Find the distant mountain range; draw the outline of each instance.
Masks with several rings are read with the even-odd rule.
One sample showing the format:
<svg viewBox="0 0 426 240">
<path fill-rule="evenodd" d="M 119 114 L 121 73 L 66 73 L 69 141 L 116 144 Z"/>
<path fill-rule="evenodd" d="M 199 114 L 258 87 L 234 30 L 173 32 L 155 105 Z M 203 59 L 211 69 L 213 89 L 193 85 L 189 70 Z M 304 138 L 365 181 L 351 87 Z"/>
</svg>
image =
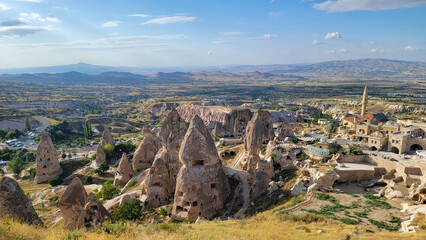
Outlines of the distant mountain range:
<svg viewBox="0 0 426 240">
<path fill-rule="evenodd" d="M 356 60 L 351 60 L 333 61 L 310 64 L 285 64 L 263 65 L 245 65 L 225 67 L 177 67 L 163 68 L 131 67 L 113 67 L 92 65 L 84 63 L 46 67 L 14 69 L 0 69 L 0 80 L 17 81 L 48 82 L 76 82 L 74 83 L 95 82 L 135 83 L 142 82 L 146 83 L 151 81 L 155 82 L 160 81 L 180 82 L 199 80 L 222 80 L 226 81 L 237 80 L 305 80 L 308 78 L 361 78 L 400 79 L 415 79 L 426 80 L 426 63 L 383 59 L 360 59 Z"/>
<path fill-rule="evenodd" d="M 238 74 L 232 73 L 226 73 L 218 71 L 210 72 L 178 72 L 166 73 L 160 72 L 153 75 L 149 75 L 135 74 L 127 72 L 107 72 L 99 74 L 89 74 L 72 71 L 73 72 L 57 73 L 46 73 L 24 74 L 6 74 L 0 75 L 0 81 L 10 81 L 31 82 L 57 84 L 65 84 L 69 83 L 76 84 L 101 83 L 120 84 L 138 84 L 161 83 L 190 83 L 196 81 L 263 81 L 267 80 L 272 81 L 299 81 L 308 80 L 306 78 L 289 74 L 276 74 L 257 72 L 246 72 Z"/>
</svg>

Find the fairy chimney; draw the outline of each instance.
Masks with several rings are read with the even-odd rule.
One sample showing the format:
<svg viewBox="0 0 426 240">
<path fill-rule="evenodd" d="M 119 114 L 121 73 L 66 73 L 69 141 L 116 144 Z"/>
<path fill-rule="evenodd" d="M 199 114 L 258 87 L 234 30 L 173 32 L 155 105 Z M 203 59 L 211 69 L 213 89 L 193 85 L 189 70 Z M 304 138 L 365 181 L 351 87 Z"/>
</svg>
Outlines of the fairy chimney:
<svg viewBox="0 0 426 240">
<path fill-rule="evenodd" d="M 36 156 L 36 175 L 34 180 L 36 184 L 48 181 L 49 180 L 62 174 L 63 172 L 59 162 L 55 147 L 54 146 L 50 137 L 46 132 L 41 135 L 41 140 L 38 146 Z"/>
<path fill-rule="evenodd" d="M 139 168 L 140 169 L 146 169 L 150 164 L 151 166 L 154 160 L 155 156 L 155 155 L 159 150 L 161 147 L 161 142 L 160 138 L 157 137 L 152 135 L 148 128 L 144 128 L 143 130 L 143 134 L 144 138 L 138 147 L 134 154 L 133 159 L 133 169 Z"/>
<path fill-rule="evenodd" d="M 87 194 L 84 188 L 82 181 L 78 177 L 74 177 L 70 184 L 68 186 L 61 198 L 59 202 L 59 207 L 64 216 L 65 224 L 65 228 L 69 230 L 73 230 L 78 228 L 79 217 L 85 206 L 87 198 Z"/>
<path fill-rule="evenodd" d="M 114 186 L 118 186 L 122 187 L 132 178 L 134 173 L 132 168 L 128 160 L 126 153 L 123 153 L 123 154 L 117 169 L 116 174 L 114 181 Z"/>
<path fill-rule="evenodd" d="M 172 218 L 179 220 L 184 220 L 188 219 L 195 220 L 199 217 L 210 219 L 214 217 L 223 207 L 230 190 L 227 178 L 222 168 L 222 164 L 213 140 L 205 126 L 201 118 L 195 115 L 191 121 L 189 128 L 182 143 L 179 153 L 179 158 L 183 165 L 179 172 L 177 179 L 175 196 L 172 214 Z"/>
</svg>

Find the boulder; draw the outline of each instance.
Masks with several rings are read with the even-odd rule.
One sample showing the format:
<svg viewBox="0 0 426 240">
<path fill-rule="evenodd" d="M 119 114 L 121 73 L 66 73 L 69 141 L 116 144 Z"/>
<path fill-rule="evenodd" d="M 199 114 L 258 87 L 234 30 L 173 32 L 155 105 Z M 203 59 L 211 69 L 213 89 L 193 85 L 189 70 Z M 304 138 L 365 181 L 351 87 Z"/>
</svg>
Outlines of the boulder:
<svg viewBox="0 0 426 240">
<path fill-rule="evenodd" d="M 108 144 L 114 146 L 115 146 L 115 144 L 111 133 L 107 125 L 104 129 L 104 130 L 100 144 L 100 145 L 104 146 Z"/>
<path fill-rule="evenodd" d="M 117 186 L 122 187 L 133 177 L 134 173 L 132 168 L 128 160 L 126 153 L 123 153 L 122 157 L 116 171 L 116 175 L 114 181 L 114 186 Z"/>
<path fill-rule="evenodd" d="M 159 137 L 153 136 L 149 129 L 145 128 L 143 130 L 143 134 L 144 138 L 136 150 L 133 157 L 133 169 L 134 169 L 138 168 L 142 170 L 147 168 L 147 167 L 153 163 L 156 153 L 158 152 L 161 147 L 161 141 Z"/>
<path fill-rule="evenodd" d="M 65 224 L 65 228 L 69 230 L 73 230 L 78 228 L 79 217 L 85 206 L 87 198 L 87 194 L 83 184 L 79 178 L 75 177 L 70 183 L 61 198 L 59 202 L 59 207 L 64 216 Z"/>
<path fill-rule="evenodd" d="M 7 177 L 3 177 L 0 182 L 0 218 L 10 217 L 18 219 L 30 224 L 43 225 L 43 223 L 40 219 L 35 210 L 31 202 L 19 185 L 14 179 Z"/>
<path fill-rule="evenodd" d="M 62 174 L 63 172 L 59 162 L 56 150 L 50 137 L 46 132 L 41 135 L 41 139 L 37 149 L 36 158 L 36 175 L 34 180 L 36 184 L 48 181 L 49 180 Z"/>
<path fill-rule="evenodd" d="M 79 227 L 83 227 L 87 230 L 91 230 L 102 226 L 105 221 L 109 221 L 114 222 L 114 220 L 110 214 L 105 208 L 99 201 L 96 196 L 92 193 L 90 193 L 84 206 L 84 208 L 81 212 L 79 217 L 78 224 Z"/>
<path fill-rule="evenodd" d="M 179 159 L 183 165 L 179 172 L 177 179 L 175 197 L 172 212 L 172 218 L 179 220 L 184 220 L 188 219 L 195 220 L 199 217 L 203 218 L 212 219 L 224 207 L 225 201 L 230 192 L 230 188 L 228 180 L 223 170 L 221 161 L 213 141 L 201 118 L 195 115 L 191 121 L 190 125 L 182 143 L 179 154 Z"/>
</svg>

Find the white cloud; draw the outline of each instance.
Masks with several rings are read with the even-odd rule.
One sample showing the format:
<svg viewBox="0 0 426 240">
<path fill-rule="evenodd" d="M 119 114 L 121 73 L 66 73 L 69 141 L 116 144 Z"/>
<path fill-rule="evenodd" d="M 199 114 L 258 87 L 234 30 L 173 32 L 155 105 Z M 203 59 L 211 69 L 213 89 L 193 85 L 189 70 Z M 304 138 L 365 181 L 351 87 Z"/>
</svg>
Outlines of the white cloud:
<svg viewBox="0 0 426 240">
<path fill-rule="evenodd" d="M 6 26 L 0 27 L 0 36 L 5 38 L 20 37 L 21 37 L 25 35 L 34 34 L 38 32 L 49 30 L 53 30 L 52 29 L 51 27 L 38 26 L 24 25 L 16 25 L 12 26 Z"/>
<path fill-rule="evenodd" d="M 276 18 L 280 16 L 281 16 L 282 13 L 280 12 L 268 12 L 268 15 L 271 17 Z"/>
<path fill-rule="evenodd" d="M 179 16 L 174 16 L 170 17 L 161 17 L 152 19 L 142 23 L 143 25 L 152 24 L 165 24 L 183 22 L 189 22 L 194 20 L 198 17 Z"/>
<path fill-rule="evenodd" d="M 325 52 L 328 54 L 335 54 L 337 52 L 335 50 L 331 50 L 329 51 Z"/>
<path fill-rule="evenodd" d="M 220 34 L 224 36 L 229 36 L 242 35 L 246 33 L 243 32 L 221 32 Z"/>
<path fill-rule="evenodd" d="M 414 51 L 419 49 L 417 47 L 412 45 L 409 45 L 403 48 L 405 49 L 403 50 L 408 51 Z"/>
<path fill-rule="evenodd" d="M 404 8 L 409 8 L 422 6 L 426 6 L 426 0 L 328 0 L 321 3 L 315 3 L 311 6 L 316 9 L 332 13 L 333 12 L 338 12 L 361 11 L 369 11 L 386 10 Z"/>
<path fill-rule="evenodd" d="M 16 0 L 14 1 L 23 2 L 27 2 L 38 3 L 42 2 L 42 0 Z"/>
<path fill-rule="evenodd" d="M 137 17 L 146 18 L 153 17 L 151 15 L 145 14 L 129 14 L 131 15 L 127 15 L 131 17 Z"/>
<path fill-rule="evenodd" d="M 4 12 L 11 9 L 11 8 L 7 6 L 0 3 L 0 12 Z"/>
<path fill-rule="evenodd" d="M 118 25 L 122 23 L 119 21 L 109 21 L 102 24 L 104 25 L 101 26 L 106 27 L 115 27 L 120 26 Z"/>
<path fill-rule="evenodd" d="M 312 44 L 315 45 L 321 44 L 324 43 L 320 40 L 317 40 L 315 39 Z"/>
<path fill-rule="evenodd" d="M 167 34 L 165 35 L 141 36 L 126 36 L 122 37 L 102 38 L 91 40 L 83 40 L 68 42 L 52 42 L 29 44 L 19 44 L 5 45 L 5 46 L 17 48 L 54 48 L 77 49 L 108 49 L 131 48 L 153 46 L 166 46 L 165 44 L 153 43 L 143 43 L 151 40 L 169 40 L 173 39 L 186 38 L 187 36 L 183 34 Z"/>
<path fill-rule="evenodd" d="M 341 36 L 339 32 L 330 32 L 332 33 L 327 33 L 325 37 L 323 38 L 327 40 L 328 39 L 336 39 L 341 38 Z"/>
<path fill-rule="evenodd" d="M 382 53 L 386 51 L 380 48 L 373 48 L 369 50 L 371 51 L 369 52 L 376 53 Z"/>
<path fill-rule="evenodd" d="M 207 55 L 213 55 L 213 53 L 209 51 L 208 50 Z"/>
<path fill-rule="evenodd" d="M 61 21 L 61 20 L 52 15 L 48 15 L 46 18 L 40 17 L 42 16 L 38 13 L 24 13 L 24 12 L 19 14 L 19 20 L 23 22 L 29 23 L 34 21 L 47 22 L 60 23 Z"/>
<path fill-rule="evenodd" d="M 339 50 L 340 53 L 345 53 L 349 52 L 346 48 L 342 48 L 340 49 Z"/>
<path fill-rule="evenodd" d="M 273 39 L 278 38 L 278 36 L 274 34 L 271 34 L 267 33 L 269 34 L 264 34 L 263 37 L 263 39 Z"/>
</svg>

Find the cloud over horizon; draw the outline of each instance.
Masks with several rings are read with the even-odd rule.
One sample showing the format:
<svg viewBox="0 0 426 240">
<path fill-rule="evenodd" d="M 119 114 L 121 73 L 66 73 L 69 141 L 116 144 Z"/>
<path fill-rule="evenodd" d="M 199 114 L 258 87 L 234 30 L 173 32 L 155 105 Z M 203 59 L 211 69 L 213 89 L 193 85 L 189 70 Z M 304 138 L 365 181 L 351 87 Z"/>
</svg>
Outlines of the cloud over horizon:
<svg viewBox="0 0 426 240">
<path fill-rule="evenodd" d="M 190 22 L 196 19 L 197 19 L 197 17 L 179 16 L 172 16 L 170 17 L 160 17 L 151 19 L 140 24 L 143 24 L 141 25 L 154 24 L 164 24 L 175 23 L 186 22 Z"/>
<path fill-rule="evenodd" d="M 362 11 L 372 11 L 387 10 L 405 8 L 410 8 L 422 6 L 426 6 L 426 0 L 328 0 L 321 3 L 315 3 L 311 6 L 315 9 L 331 13 L 339 12 Z"/>
</svg>

